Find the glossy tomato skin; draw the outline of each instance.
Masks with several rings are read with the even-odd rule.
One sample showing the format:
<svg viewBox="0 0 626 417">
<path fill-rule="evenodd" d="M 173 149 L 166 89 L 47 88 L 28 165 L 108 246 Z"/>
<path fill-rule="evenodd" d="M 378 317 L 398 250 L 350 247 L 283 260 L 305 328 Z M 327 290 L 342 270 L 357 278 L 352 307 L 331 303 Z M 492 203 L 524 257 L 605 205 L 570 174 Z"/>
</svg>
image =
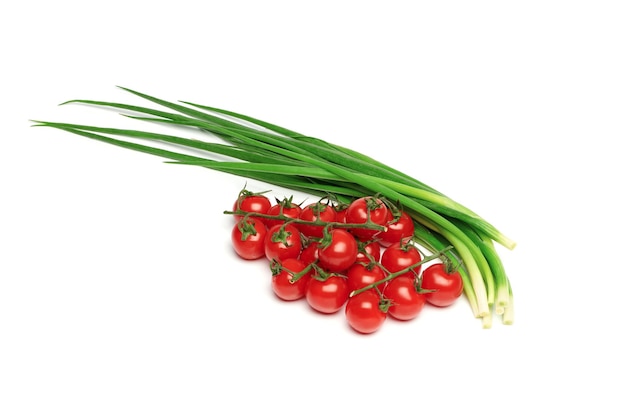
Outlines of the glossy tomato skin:
<svg viewBox="0 0 626 417">
<path fill-rule="evenodd" d="M 241 210 L 246 212 L 266 214 L 272 205 L 272 204 L 269 198 L 260 194 L 251 194 L 241 194 L 233 204 L 233 211 Z M 234 218 L 238 221 L 244 217 L 239 215 L 234 215 Z M 253 218 L 258 221 L 265 222 L 265 219 L 251 216 Z"/>
<path fill-rule="evenodd" d="M 415 279 L 404 276 L 399 276 L 389 281 L 383 293 L 386 298 L 391 302 L 388 312 L 389 315 L 396 319 L 405 321 L 415 319 L 422 310 L 426 302 L 425 295 L 417 291 L 415 285 Z"/>
<path fill-rule="evenodd" d="M 253 260 L 263 258 L 265 254 L 265 240 L 267 233 L 267 229 L 265 225 L 255 219 L 247 219 L 245 222 L 242 218 L 234 226 L 231 233 L 231 241 L 234 249 L 238 256 L 246 260 Z M 254 233 L 244 233 L 245 231 L 246 223 L 248 228 L 251 227 L 254 229 Z"/>
<path fill-rule="evenodd" d="M 373 333 L 380 329 L 386 320 L 387 314 L 380 308 L 380 297 L 374 290 L 368 290 L 350 297 L 346 303 L 345 314 L 348 324 L 356 331 L 360 333 L 367 334 Z"/>
<path fill-rule="evenodd" d="M 345 223 L 346 218 L 347 206 L 333 206 L 336 216 L 335 215 L 335 220 L 336 222 Z"/>
<path fill-rule="evenodd" d="M 332 275 L 323 281 L 319 280 L 314 277 L 310 278 L 306 291 L 306 299 L 309 305 L 315 310 L 322 313 L 327 314 L 335 313 L 342 309 L 348 299 L 350 291 L 345 278 L 336 275 Z"/>
<path fill-rule="evenodd" d="M 294 275 L 304 270 L 308 266 L 303 262 L 294 258 L 288 258 L 279 263 L 282 264 L 274 270 L 272 276 L 272 288 L 276 296 L 285 301 L 293 301 L 301 299 L 305 296 L 307 286 L 311 276 L 311 272 L 307 272 L 294 282 L 290 282 L 294 277 Z"/>
<path fill-rule="evenodd" d="M 359 250 L 357 256 L 356 262 L 362 262 L 366 263 L 371 262 L 379 262 L 380 260 L 382 250 L 381 246 L 377 240 L 365 241 L 357 241 L 359 246 Z"/>
<path fill-rule="evenodd" d="M 274 216 L 282 215 L 291 219 L 298 219 L 302 209 L 299 205 L 293 203 L 289 200 L 285 199 L 285 200 L 273 205 L 268 209 L 267 214 Z M 284 224 L 285 220 L 273 219 L 269 219 L 265 218 L 265 223 L 269 228 L 275 225 L 279 225 Z"/>
<path fill-rule="evenodd" d="M 378 225 L 384 226 L 387 221 L 387 217 L 388 209 L 382 200 L 377 198 L 368 196 L 359 198 L 354 201 L 347 207 L 345 223 L 352 224 L 363 224 L 367 222 L 369 213 L 370 221 Z M 379 230 L 364 228 L 355 228 L 351 230 L 355 236 L 363 240 L 368 240 L 372 238 L 380 232 Z"/>
<path fill-rule="evenodd" d="M 318 254 L 318 262 L 319 266 L 328 271 L 333 272 L 342 272 L 349 268 L 356 260 L 358 252 L 358 246 L 355 237 L 349 232 L 343 229 L 334 229 L 329 232 L 331 241 L 326 247 L 323 243 L 319 245 Z"/>
<path fill-rule="evenodd" d="M 327 222 L 334 222 L 336 218 L 336 213 L 332 207 L 322 203 L 319 202 L 310 204 L 303 208 L 299 215 L 299 219 L 310 222 L 320 221 Z M 318 226 L 306 224 L 298 224 L 298 227 L 304 236 L 309 237 L 321 238 L 323 236 L 324 226 Z"/>
<path fill-rule="evenodd" d="M 428 266 L 423 272 L 421 286 L 425 290 L 435 290 L 432 292 L 426 292 L 425 297 L 427 302 L 438 307 L 446 307 L 451 305 L 462 295 L 463 289 L 462 277 L 458 271 L 448 272 L 443 263 L 435 263 Z"/>
<path fill-rule="evenodd" d="M 405 243 L 397 242 L 388 247 L 381 255 L 381 264 L 391 273 L 398 272 L 411 266 L 421 261 L 422 257 L 417 247 L 409 243 Z M 413 269 L 414 273 L 410 272 L 410 271 L 403 275 L 413 277 L 421 271 L 421 265 L 419 265 Z"/>
<path fill-rule="evenodd" d="M 347 281 L 350 289 L 352 291 L 362 288 L 374 283 L 382 280 L 386 277 L 386 273 L 384 271 L 378 264 L 372 263 L 364 263 L 356 262 L 346 272 Z M 384 290 L 386 283 L 382 283 L 376 286 L 380 291 Z"/>
<path fill-rule="evenodd" d="M 309 241 L 307 245 L 303 249 L 300 254 L 300 258 L 305 264 L 309 264 L 314 263 L 318 260 L 318 251 L 319 241 Z"/>
<path fill-rule="evenodd" d="M 396 220 L 389 210 L 386 224 L 387 230 L 379 233 L 377 237 L 383 247 L 388 247 L 395 243 L 412 238 L 414 233 L 414 224 L 412 219 L 404 210 Z"/>
<path fill-rule="evenodd" d="M 298 258 L 302 249 L 302 241 L 299 230 L 292 224 L 280 225 L 281 224 L 269 227 L 264 243 L 264 247 L 265 255 L 268 260 L 277 260 L 281 261 L 290 258 Z M 282 237 L 285 241 L 278 241 L 277 239 Z"/>
</svg>

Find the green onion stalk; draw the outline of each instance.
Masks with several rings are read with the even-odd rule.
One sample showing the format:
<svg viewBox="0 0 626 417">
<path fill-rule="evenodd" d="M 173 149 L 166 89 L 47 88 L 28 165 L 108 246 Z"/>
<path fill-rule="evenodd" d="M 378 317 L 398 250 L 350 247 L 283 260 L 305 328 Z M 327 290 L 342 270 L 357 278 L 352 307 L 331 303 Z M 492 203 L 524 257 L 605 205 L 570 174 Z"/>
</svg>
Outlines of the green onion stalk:
<svg viewBox="0 0 626 417">
<path fill-rule="evenodd" d="M 64 103 L 79 103 L 125 111 L 124 116 L 149 122 L 193 128 L 212 140 L 204 140 L 145 131 L 42 121 L 34 121 L 35 125 L 55 128 L 110 144 L 164 158 L 169 163 L 194 165 L 272 184 L 296 191 L 323 196 L 333 195 L 339 202 L 348 203 L 356 198 L 368 195 L 378 195 L 396 204 L 410 214 L 415 225 L 414 240 L 433 253 L 451 245 L 452 260 L 458 267 L 464 282 L 464 291 L 474 316 L 481 319 L 484 327 L 490 327 L 492 314 L 500 315 L 504 324 L 513 323 L 513 292 L 494 243 L 512 251 L 516 243 L 477 214 L 433 188 L 406 174 L 357 151 L 302 134 L 252 117 L 226 110 L 188 102 L 170 102 L 125 88 L 121 89 L 160 106 L 161 109 L 112 102 L 88 100 L 72 100 Z M 173 144 L 184 149 L 193 150 L 194 154 L 174 152 L 151 144 Z M 147 141 L 150 145 L 118 138 L 129 138 Z"/>
</svg>

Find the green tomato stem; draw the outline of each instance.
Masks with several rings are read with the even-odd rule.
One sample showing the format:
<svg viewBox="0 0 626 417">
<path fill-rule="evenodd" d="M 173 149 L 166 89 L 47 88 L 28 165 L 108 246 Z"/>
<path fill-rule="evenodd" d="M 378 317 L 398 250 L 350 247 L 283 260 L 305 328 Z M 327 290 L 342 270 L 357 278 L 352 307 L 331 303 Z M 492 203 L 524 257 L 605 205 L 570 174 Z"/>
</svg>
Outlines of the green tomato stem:
<svg viewBox="0 0 626 417">
<path fill-rule="evenodd" d="M 276 215 L 271 215 L 260 213 L 253 213 L 241 210 L 229 211 L 227 210 L 222 213 L 229 215 L 248 215 L 252 217 L 285 221 L 286 223 L 299 224 L 318 226 L 323 226 L 337 228 L 360 228 L 371 229 L 381 231 L 386 231 L 387 227 L 373 222 L 368 218 L 365 223 L 354 223 L 332 222 L 321 221 L 319 218 L 314 221 L 310 221 L 289 217 L 282 214 Z"/>
<path fill-rule="evenodd" d="M 367 285 L 351 292 L 350 297 L 374 288 L 376 288 L 381 284 L 383 284 L 399 276 L 407 273 L 413 271 L 417 267 L 432 260 L 437 259 L 454 247 L 450 246 L 443 250 L 436 253 L 430 256 L 425 257 L 420 261 L 408 267 L 396 272 L 392 273 L 388 275 L 384 278 L 380 280 L 373 283 Z"/>
</svg>

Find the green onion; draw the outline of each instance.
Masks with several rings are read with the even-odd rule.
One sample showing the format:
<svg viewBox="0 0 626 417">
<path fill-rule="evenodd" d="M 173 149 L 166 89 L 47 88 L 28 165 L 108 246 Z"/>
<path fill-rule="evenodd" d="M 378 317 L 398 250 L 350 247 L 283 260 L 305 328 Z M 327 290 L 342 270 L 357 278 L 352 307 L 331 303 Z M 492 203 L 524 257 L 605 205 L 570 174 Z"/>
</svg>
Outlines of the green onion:
<svg viewBox="0 0 626 417">
<path fill-rule="evenodd" d="M 122 89 L 170 111 L 121 103 L 87 100 L 73 100 L 65 103 L 79 103 L 112 108 L 129 112 L 124 116 L 148 122 L 195 128 L 211 140 L 202 140 L 139 130 L 120 129 L 64 123 L 35 121 L 35 126 L 51 127 L 114 145 L 164 158 L 170 163 L 195 165 L 320 196 L 333 195 L 339 201 L 348 202 L 358 197 L 369 195 L 379 195 L 400 206 L 411 215 L 416 226 L 414 240 L 434 254 L 451 245 L 452 262 L 459 267 L 464 283 L 465 292 L 474 316 L 481 319 L 484 327 L 491 327 L 492 313 L 502 316 L 505 325 L 513 322 L 513 295 L 508 277 L 496 250 L 494 242 L 512 250 L 516 243 L 477 214 L 431 187 L 404 173 L 356 151 L 315 138 L 254 118 L 227 110 L 186 102 L 174 103 L 124 88 Z M 158 144 L 171 144 L 183 149 L 193 150 L 194 155 L 165 149 Z M 123 137 L 148 141 L 150 145 L 114 138 Z"/>
</svg>

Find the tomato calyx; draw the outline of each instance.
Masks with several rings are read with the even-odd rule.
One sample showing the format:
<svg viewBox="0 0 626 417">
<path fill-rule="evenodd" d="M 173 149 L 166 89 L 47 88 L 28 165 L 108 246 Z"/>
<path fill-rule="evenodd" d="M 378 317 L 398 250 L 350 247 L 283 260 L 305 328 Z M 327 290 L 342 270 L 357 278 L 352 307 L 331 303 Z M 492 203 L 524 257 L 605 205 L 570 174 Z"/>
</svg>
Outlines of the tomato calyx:
<svg viewBox="0 0 626 417">
<path fill-rule="evenodd" d="M 257 232 L 256 225 L 254 221 L 249 219 L 249 214 L 246 214 L 241 220 L 237 222 L 237 227 L 242 234 L 241 239 L 243 241 L 247 240 L 251 236 L 256 236 Z"/>
<path fill-rule="evenodd" d="M 361 260 L 363 258 L 367 259 L 367 264 L 376 264 L 378 261 L 367 249 L 369 245 L 378 243 L 378 239 L 375 238 L 370 240 L 357 240 L 358 252 L 361 256 Z M 378 251 L 377 254 L 380 255 L 380 251 Z"/>
<path fill-rule="evenodd" d="M 437 291 L 438 290 L 430 289 L 424 289 L 422 286 L 422 275 L 420 274 L 421 275 L 416 275 L 416 276 L 413 281 L 413 287 L 415 291 L 419 294 L 426 294 Z"/>
<path fill-rule="evenodd" d="M 324 223 L 323 222 L 323 221 L 319 219 L 320 214 L 325 211 L 333 208 L 327 204 L 320 201 L 317 202 L 310 205 L 312 211 L 315 216 L 317 216 L 316 220 L 314 222 Z"/>
<path fill-rule="evenodd" d="M 324 282 L 325 281 L 332 277 L 339 277 L 346 280 L 346 276 L 336 272 L 328 271 L 321 267 L 315 263 L 311 263 L 313 264 L 309 264 L 309 268 L 314 270 L 314 274 L 313 272 L 312 278 L 318 281 Z"/>
<path fill-rule="evenodd" d="M 282 199 L 277 198 L 279 197 L 275 197 L 276 204 L 281 208 L 280 214 L 281 213 L 282 215 L 282 210 L 285 209 L 290 209 L 296 207 L 301 207 L 301 204 L 297 204 L 293 202 L 293 196 L 289 196 L 291 197 L 285 197 Z"/>
<path fill-rule="evenodd" d="M 378 293 L 380 298 L 379 300 L 378 307 L 383 313 L 388 313 L 389 308 L 393 305 L 392 304 L 391 300 L 385 297 L 377 290 Z"/>
<path fill-rule="evenodd" d="M 384 202 L 379 194 L 377 194 L 373 196 L 368 196 L 364 197 L 368 211 L 373 211 L 378 209 L 382 207 L 386 207 L 385 202 Z"/>
<path fill-rule="evenodd" d="M 463 264 L 463 260 L 459 258 L 459 262 L 455 265 L 453 261 L 451 259 L 447 254 L 443 254 L 441 258 L 440 259 L 443 264 L 444 270 L 447 274 L 451 274 L 455 273 L 460 269 Z"/>
<path fill-rule="evenodd" d="M 382 269 L 384 271 L 383 267 L 379 264 L 381 263 L 374 261 L 376 260 L 372 260 L 368 262 L 362 262 L 358 261 L 354 263 L 357 264 L 359 264 L 363 266 L 366 270 L 371 271 L 375 268 L 378 267 Z"/>
<path fill-rule="evenodd" d="M 305 249 L 313 245 L 317 245 L 319 248 L 319 243 L 321 240 L 321 238 L 309 236 L 302 236 L 303 249 Z"/>
<path fill-rule="evenodd" d="M 239 193 L 238 195 L 237 202 L 241 202 L 245 197 L 262 196 L 266 196 L 264 195 L 270 191 L 268 190 L 260 192 L 253 192 L 249 190 L 248 190 L 244 187 Z"/>
<path fill-rule="evenodd" d="M 270 259 L 270 270 L 272 275 L 276 275 L 282 271 L 283 270 L 283 266 L 281 262 L 276 259 L 272 259 L 271 261 Z"/>
<path fill-rule="evenodd" d="M 400 217 L 402 214 L 403 210 L 400 202 L 393 203 L 389 200 L 383 197 L 379 197 L 381 200 L 386 206 L 388 210 L 391 215 L 392 220 L 390 222 L 392 223 L 397 222 Z"/>
<path fill-rule="evenodd" d="M 288 281 L 292 284 L 296 282 L 304 276 L 310 272 L 314 264 L 310 264 L 300 271 L 299 272 L 293 271 L 285 267 L 282 262 L 276 259 L 272 259 L 270 262 L 270 270 L 272 275 L 277 275 L 283 271 L 285 271 L 293 277 Z"/>
<path fill-rule="evenodd" d="M 402 251 L 407 252 L 411 250 L 416 249 L 420 252 L 420 255 L 424 255 L 421 251 L 418 246 L 415 245 L 413 240 L 411 239 L 400 240 L 400 244 L 399 246 Z M 445 252 L 442 251 L 440 256 L 444 256 L 443 255 Z"/>
<path fill-rule="evenodd" d="M 285 222 L 278 230 L 271 235 L 270 240 L 275 243 L 281 243 L 288 247 L 293 246 L 289 239 L 293 235 L 291 231 L 286 230 L 287 225 L 291 224 L 293 222 Z"/>
<path fill-rule="evenodd" d="M 332 235 L 330 232 L 331 228 L 331 224 L 327 224 L 324 228 L 322 237 L 318 242 L 318 248 L 321 249 L 327 248 L 332 242 Z"/>
<path fill-rule="evenodd" d="M 337 201 L 333 201 L 332 203 L 331 201 L 331 206 L 337 211 L 342 211 L 347 209 L 349 205 L 349 203 L 346 203 Z"/>
</svg>

